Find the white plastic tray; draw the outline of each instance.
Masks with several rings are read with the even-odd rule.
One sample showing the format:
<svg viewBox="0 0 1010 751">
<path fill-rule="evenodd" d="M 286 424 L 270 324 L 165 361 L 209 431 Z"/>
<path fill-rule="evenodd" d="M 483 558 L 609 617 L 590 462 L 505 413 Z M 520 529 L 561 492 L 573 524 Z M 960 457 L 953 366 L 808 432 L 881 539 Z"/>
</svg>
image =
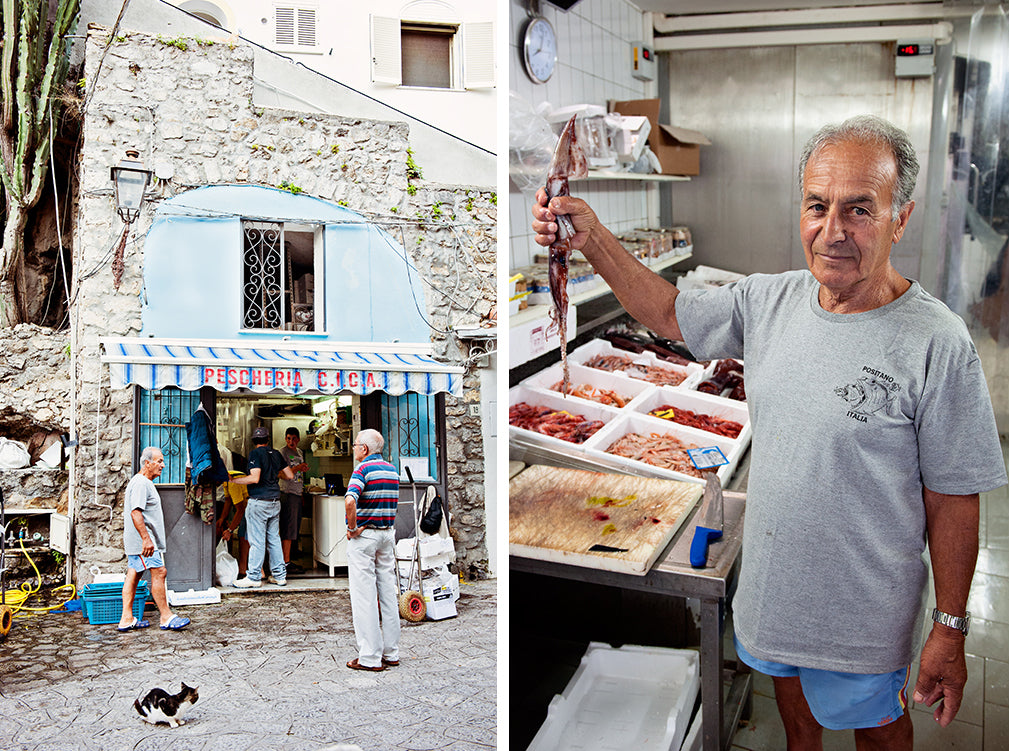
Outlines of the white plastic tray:
<svg viewBox="0 0 1010 751">
<path fill-rule="evenodd" d="M 685 380 L 690 380 L 693 375 L 704 371 L 704 367 L 696 363 L 690 363 L 686 365 L 678 365 L 658 358 L 654 353 L 647 351 L 636 353 L 614 347 L 608 340 L 594 339 L 578 348 L 569 354 L 569 361 L 583 365 L 597 355 L 617 355 L 630 358 L 634 362 L 651 367 L 657 367 L 674 371 L 685 376 Z M 651 383 L 629 375 L 624 371 L 600 371 L 611 373 L 616 376 L 646 383 Z"/>
<path fill-rule="evenodd" d="M 742 446 L 735 440 L 702 431 L 698 431 L 663 419 L 637 414 L 626 414 L 606 425 L 592 437 L 591 444 L 586 446 L 586 456 L 617 462 L 630 474 L 663 478 L 698 483 L 705 483 L 702 478 L 609 453 L 607 449 L 620 438 L 629 433 L 647 434 L 656 433 L 674 436 L 688 447 L 703 448 L 716 445 L 729 462 L 716 471 L 717 476 L 724 488 L 731 477 L 742 452 Z"/>
<path fill-rule="evenodd" d="M 665 405 L 669 405 L 718 418 L 733 421 L 743 425 L 740 434 L 733 440 L 737 446 L 746 446 L 751 436 L 748 408 L 745 403 L 695 391 L 688 391 L 677 388 L 661 387 L 639 395 L 626 407 L 631 411 L 681 426 L 685 430 L 703 440 L 711 436 L 728 437 L 661 418 L 647 414 L 652 410 Z"/>
<path fill-rule="evenodd" d="M 656 387 L 648 382 L 629 378 L 620 374 L 608 372 L 571 363 L 569 367 L 571 385 L 587 384 L 596 388 L 611 390 L 629 403 L 637 396 Z M 562 380 L 562 365 L 557 363 L 531 376 L 520 384 L 535 389 L 550 390 Z M 578 397 L 570 397 L 582 402 Z M 588 400 L 595 404 L 601 403 Z M 554 393 L 560 394 L 560 390 Z"/>
<path fill-rule="evenodd" d="M 700 685 L 697 651 L 652 647 L 630 646 L 614 648 L 598 643 L 591 643 L 575 674 L 561 695 L 555 696 L 548 709 L 548 716 L 529 747 L 529 751 L 615 751 L 622 748 L 631 751 L 680 751 Z"/>
<path fill-rule="evenodd" d="M 509 391 L 509 406 L 522 402 L 536 406 L 543 406 L 581 416 L 588 420 L 601 420 L 605 425 L 597 433 L 602 432 L 607 423 L 617 418 L 619 410 L 598 403 L 564 396 L 558 392 L 534 389 L 519 385 Z M 519 433 L 530 441 L 544 446 L 568 450 L 572 447 L 585 446 L 595 439 L 595 434 L 582 444 L 578 444 L 551 436 L 510 425 L 510 432 Z"/>
</svg>

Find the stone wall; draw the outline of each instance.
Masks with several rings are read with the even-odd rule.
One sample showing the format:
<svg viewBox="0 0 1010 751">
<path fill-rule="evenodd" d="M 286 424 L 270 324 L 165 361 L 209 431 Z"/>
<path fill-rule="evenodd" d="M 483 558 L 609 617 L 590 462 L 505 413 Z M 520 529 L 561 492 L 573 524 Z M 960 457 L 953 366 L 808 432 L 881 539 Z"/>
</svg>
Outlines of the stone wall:
<svg viewBox="0 0 1010 751">
<path fill-rule="evenodd" d="M 81 187 L 74 269 L 78 300 L 73 321 L 76 337 L 79 447 L 71 481 L 75 489 L 77 581 L 86 582 L 88 564 L 121 562 L 122 494 L 132 473 L 132 399 L 130 389 L 110 390 L 107 370 L 100 362 L 99 337 L 136 335 L 140 331 L 143 294 L 143 240 L 158 200 L 201 185 L 244 183 L 283 187 L 338 203 L 367 216 L 399 238 L 424 279 L 435 354 L 456 365 L 466 357 L 452 327 L 476 325 L 494 304 L 496 197 L 459 186 L 431 187 L 418 178 L 408 179 L 407 124 L 252 107 L 253 55 L 250 47 L 235 43 L 162 38 L 123 30 L 113 39 L 104 28 L 90 27 L 85 60 L 86 108 L 83 134 Z M 483 501 L 483 464 L 479 418 L 467 417 L 466 404 L 480 401 L 479 380 L 469 362 L 462 398 L 449 397 L 449 503 L 455 512 L 458 560 L 464 575 L 479 576 L 487 572 Z M 114 210 L 108 169 L 122 158 L 126 148 L 138 148 L 145 163 L 159 175 L 140 217 L 128 234 L 121 285 L 114 289 L 111 261 L 122 225 Z"/>
<path fill-rule="evenodd" d="M 69 433 L 71 421 L 69 333 L 30 324 L 20 324 L 10 328 L 0 329 L 0 399 L 0 436 L 32 446 L 32 436 L 41 433 Z M 24 469 L 11 469 L 0 471 L 0 484 L 6 508 L 51 508 L 66 512 L 67 471 L 32 466 Z"/>
</svg>

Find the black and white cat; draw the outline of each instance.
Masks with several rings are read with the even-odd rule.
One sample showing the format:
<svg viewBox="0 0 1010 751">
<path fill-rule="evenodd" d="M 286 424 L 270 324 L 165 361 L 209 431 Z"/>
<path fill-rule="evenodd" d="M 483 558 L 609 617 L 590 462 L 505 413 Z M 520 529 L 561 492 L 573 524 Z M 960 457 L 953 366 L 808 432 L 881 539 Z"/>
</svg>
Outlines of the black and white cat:
<svg viewBox="0 0 1010 751">
<path fill-rule="evenodd" d="M 161 722 L 167 723 L 171 727 L 176 727 L 185 723 L 183 716 L 198 699 L 198 689 L 182 684 L 182 690 L 173 696 L 160 688 L 155 688 L 150 691 L 142 698 L 135 700 L 134 705 L 137 711 L 146 722 L 153 724 Z"/>
</svg>

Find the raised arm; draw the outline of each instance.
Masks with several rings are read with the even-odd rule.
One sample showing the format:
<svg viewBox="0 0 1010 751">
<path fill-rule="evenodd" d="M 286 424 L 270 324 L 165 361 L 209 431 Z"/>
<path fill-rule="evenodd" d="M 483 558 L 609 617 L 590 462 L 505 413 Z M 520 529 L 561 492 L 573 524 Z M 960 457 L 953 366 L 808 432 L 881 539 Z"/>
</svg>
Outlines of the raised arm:
<svg viewBox="0 0 1010 751">
<path fill-rule="evenodd" d="M 584 200 L 568 196 L 559 196 L 552 199 L 548 208 L 546 192 L 542 189 L 537 193 L 532 212 L 534 217 L 532 227 L 536 233 L 535 243 L 547 247 L 554 241 L 557 230 L 556 215 L 568 214 L 577 232 L 572 240 L 572 248 L 580 250 L 611 287 L 620 303 L 633 317 L 661 336 L 676 340 L 683 339 L 676 318 L 674 302 L 678 292 L 677 287 L 649 269 L 627 252 L 614 236 L 599 220 L 595 213 Z"/>
</svg>

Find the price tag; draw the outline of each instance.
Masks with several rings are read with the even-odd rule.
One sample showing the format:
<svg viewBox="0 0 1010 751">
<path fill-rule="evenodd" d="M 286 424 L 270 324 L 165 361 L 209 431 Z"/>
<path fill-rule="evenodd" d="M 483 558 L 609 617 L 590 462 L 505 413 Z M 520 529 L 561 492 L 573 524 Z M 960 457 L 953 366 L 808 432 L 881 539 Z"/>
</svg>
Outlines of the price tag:
<svg viewBox="0 0 1010 751">
<path fill-rule="evenodd" d="M 728 460 L 718 446 L 711 446 L 709 447 L 689 448 L 687 451 L 689 457 L 697 469 L 702 470 L 710 469 L 728 464 Z"/>
<path fill-rule="evenodd" d="M 533 357 L 541 355 L 547 352 L 547 340 L 546 331 L 544 326 L 539 326 L 531 330 L 530 335 L 530 350 Z"/>
</svg>

